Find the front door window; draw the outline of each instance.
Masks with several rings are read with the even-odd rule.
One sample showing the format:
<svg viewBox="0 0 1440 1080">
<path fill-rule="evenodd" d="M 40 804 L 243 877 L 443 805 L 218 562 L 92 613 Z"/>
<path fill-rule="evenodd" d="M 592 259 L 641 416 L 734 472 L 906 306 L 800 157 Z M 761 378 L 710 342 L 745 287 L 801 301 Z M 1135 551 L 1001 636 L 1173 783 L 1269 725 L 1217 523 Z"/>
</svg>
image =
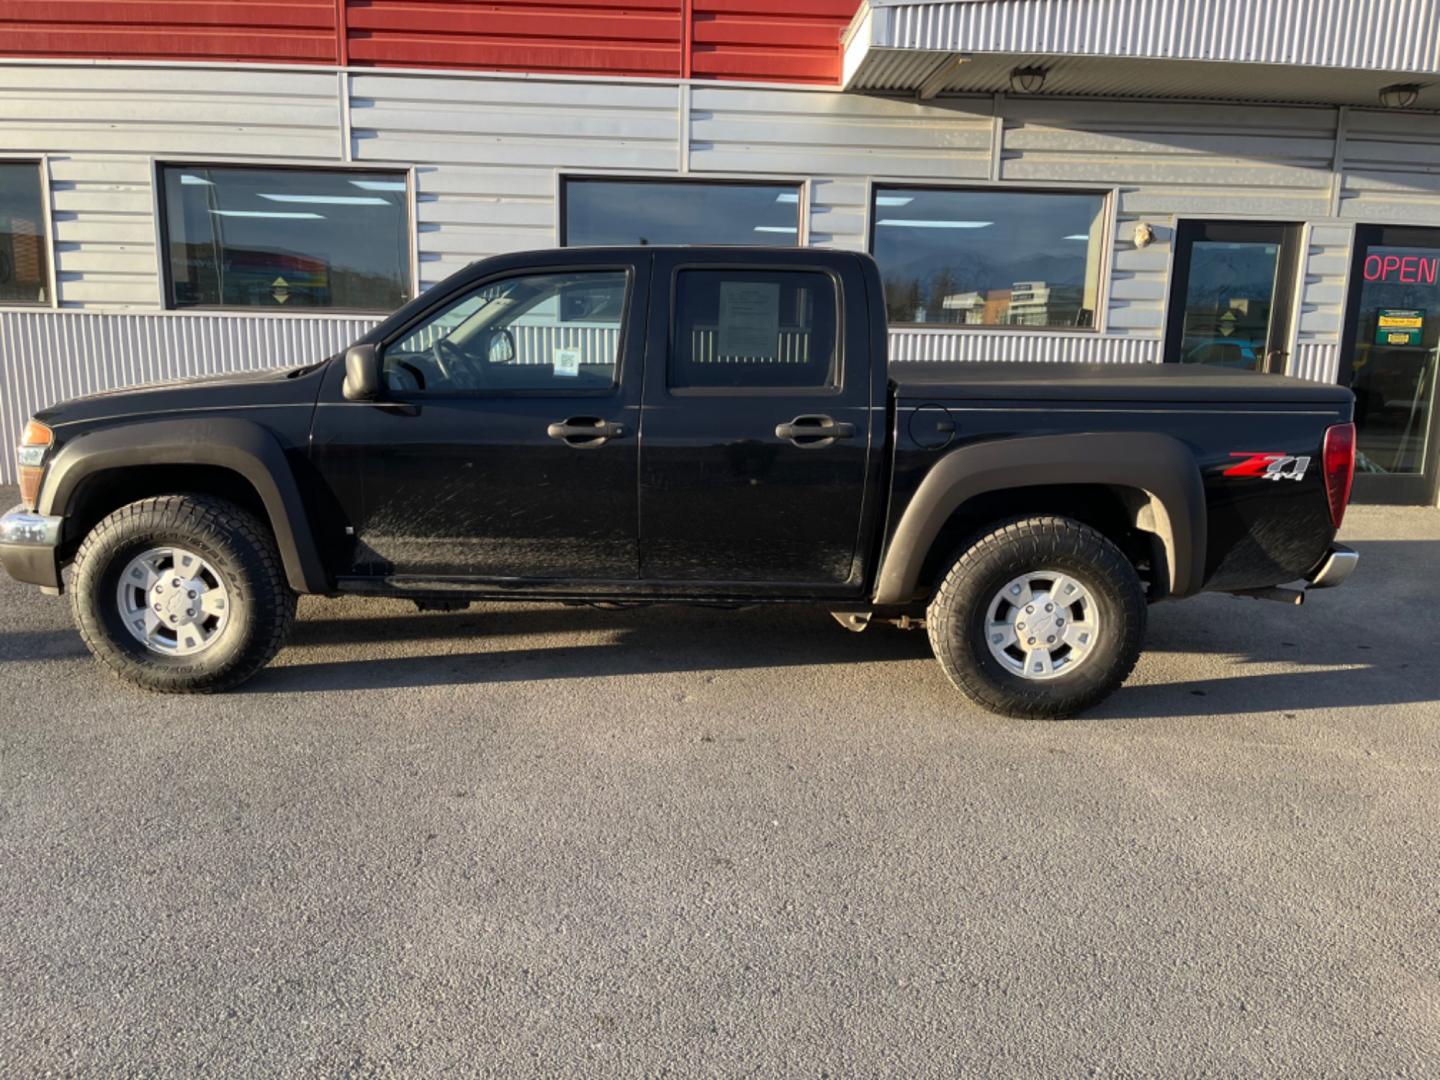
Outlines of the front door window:
<svg viewBox="0 0 1440 1080">
<path fill-rule="evenodd" d="M 1184 363 L 1198 363 L 1257 371 L 1284 372 L 1290 320 L 1290 299 L 1293 293 L 1296 240 L 1294 226 L 1272 223 L 1184 222 L 1177 231 L 1177 245 L 1166 360 Z"/>
</svg>

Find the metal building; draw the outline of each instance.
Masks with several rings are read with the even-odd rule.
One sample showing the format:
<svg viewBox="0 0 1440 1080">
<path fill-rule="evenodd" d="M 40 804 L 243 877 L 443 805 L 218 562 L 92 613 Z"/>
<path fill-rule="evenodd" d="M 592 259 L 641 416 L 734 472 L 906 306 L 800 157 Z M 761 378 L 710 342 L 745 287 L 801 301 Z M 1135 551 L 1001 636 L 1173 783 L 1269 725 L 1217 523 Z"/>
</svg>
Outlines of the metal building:
<svg viewBox="0 0 1440 1080">
<path fill-rule="evenodd" d="M 139 0 L 0 3 L 0 437 L 13 445 L 28 412 L 55 399 L 129 383 L 312 359 L 335 352 L 389 309 L 477 257 L 558 243 L 683 242 L 815 244 L 873 251 L 885 272 L 893 358 L 1223 363 L 1351 384 L 1360 409 L 1359 499 L 1435 503 L 1440 447 L 1435 391 L 1440 309 L 1440 0 L 859 0 L 600 0 L 419 3 L 414 0 L 284 0 L 157 5 Z"/>
</svg>

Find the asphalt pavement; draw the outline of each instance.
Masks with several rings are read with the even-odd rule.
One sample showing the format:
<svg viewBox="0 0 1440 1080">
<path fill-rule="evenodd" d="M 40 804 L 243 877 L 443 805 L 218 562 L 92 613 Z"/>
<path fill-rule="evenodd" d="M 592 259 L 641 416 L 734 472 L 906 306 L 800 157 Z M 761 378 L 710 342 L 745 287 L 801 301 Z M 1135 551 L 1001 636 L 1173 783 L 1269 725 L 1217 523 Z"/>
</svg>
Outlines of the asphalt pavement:
<svg viewBox="0 0 1440 1080">
<path fill-rule="evenodd" d="M 1345 529 L 1363 559 L 1351 582 L 1300 607 L 1212 596 L 1152 608 L 1148 649 L 1129 685 L 1089 717 L 1062 723 L 1001 720 L 970 707 L 948 687 L 921 634 L 882 627 L 851 635 L 818 611 L 593 610 L 535 604 L 426 615 L 398 602 L 305 600 L 291 646 L 244 691 L 208 699 L 150 696 L 120 684 L 87 657 L 63 602 L 0 580 L 0 1075 L 985 1076 L 1438 1076 L 1440 1059 L 1440 511 L 1355 508 Z"/>
</svg>

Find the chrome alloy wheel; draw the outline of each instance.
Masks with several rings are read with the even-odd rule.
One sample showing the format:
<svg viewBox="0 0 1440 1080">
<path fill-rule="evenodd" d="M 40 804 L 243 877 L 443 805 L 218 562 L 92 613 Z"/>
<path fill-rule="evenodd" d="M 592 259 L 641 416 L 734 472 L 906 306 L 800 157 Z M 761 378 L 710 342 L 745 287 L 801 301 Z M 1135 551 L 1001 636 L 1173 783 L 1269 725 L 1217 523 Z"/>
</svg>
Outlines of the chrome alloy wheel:
<svg viewBox="0 0 1440 1080">
<path fill-rule="evenodd" d="M 1083 664 L 1093 651 L 1101 628 L 1097 606 L 1088 589 L 1076 578 L 1054 570 L 1036 570 L 1012 579 L 995 595 L 988 606 L 985 624 L 986 639 L 991 655 L 1009 671 L 1028 680 L 1047 680 L 1069 673 Z"/>
<path fill-rule="evenodd" d="M 212 565 L 193 552 L 180 547 L 157 547 L 139 553 L 124 567 L 117 588 L 117 604 L 121 619 L 129 633 L 150 651 L 165 656 L 189 656 L 200 652 L 217 642 L 229 620 L 230 600 L 225 581 Z"/>
</svg>

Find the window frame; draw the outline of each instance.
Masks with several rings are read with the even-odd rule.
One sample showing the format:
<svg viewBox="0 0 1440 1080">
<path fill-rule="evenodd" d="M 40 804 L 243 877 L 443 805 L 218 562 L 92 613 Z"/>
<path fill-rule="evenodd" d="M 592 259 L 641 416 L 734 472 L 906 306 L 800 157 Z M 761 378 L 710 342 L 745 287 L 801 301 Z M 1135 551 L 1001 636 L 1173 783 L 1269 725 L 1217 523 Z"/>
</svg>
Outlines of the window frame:
<svg viewBox="0 0 1440 1080">
<path fill-rule="evenodd" d="M 379 402 L 394 402 L 454 400 L 488 400 L 538 398 L 576 398 L 601 399 L 616 397 L 621 393 L 635 299 L 637 277 L 633 263 L 575 263 L 510 268 L 473 281 L 461 289 L 441 297 L 376 344 L 383 377 L 385 350 L 415 331 L 454 303 L 495 283 L 519 277 L 584 273 L 624 273 L 626 294 L 617 337 L 614 379 L 608 389 L 584 389 L 559 387 L 547 390 L 411 390 L 395 393 L 387 385 Z"/>
<path fill-rule="evenodd" d="M 153 217 L 156 236 L 156 257 L 162 311 L 173 314 L 198 313 L 225 313 L 262 315 L 266 317 L 295 318 L 332 316 L 339 317 L 385 317 L 420 295 L 416 166 L 380 162 L 328 162 L 317 164 L 242 158 L 214 160 L 156 157 L 150 160 Z M 398 307 L 389 310 L 333 306 L 283 310 L 244 305 L 211 304 L 199 305 L 176 305 L 173 300 L 173 285 L 169 253 L 170 234 L 168 217 L 165 210 L 164 172 L 171 169 L 250 170 L 309 173 L 389 173 L 405 181 L 405 220 L 407 235 L 405 258 L 407 297 Z"/>
<path fill-rule="evenodd" d="M 846 311 L 844 286 L 840 276 L 831 267 L 807 263 L 777 267 L 772 263 L 738 262 L 685 262 L 673 266 L 667 294 L 668 320 L 663 378 L 666 397 L 740 397 L 753 398 L 838 397 L 844 393 L 846 368 L 845 343 Z M 751 273 L 817 273 L 830 280 L 834 288 L 835 314 L 835 361 L 833 378 L 828 386 L 804 387 L 675 387 L 670 384 L 670 363 L 679 335 L 679 278 L 683 273 L 694 270 L 723 272 L 732 271 Z"/>
<path fill-rule="evenodd" d="M 46 263 L 45 270 L 46 300 L 24 301 L 12 300 L 0 302 L 0 310 L 29 312 L 59 310 L 58 286 L 59 280 L 55 257 L 54 220 L 54 205 L 50 165 L 50 154 L 7 154 L 0 154 L 0 164 L 34 166 L 39 172 L 40 213 L 42 234 L 42 247 Z"/>
<path fill-rule="evenodd" d="M 573 183 L 609 182 L 642 185 L 664 184 L 698 186 L 761 187 L 791 187 L 797 194 L 795 240 L 793 244 L 724 244 L 706 245 L 742 248 L 747 247 L 779 246 L 801 248 L 809 246 L 809 232 L 812 178 L 792 176 L 677 173 L 673 174 L 622 172 L 618 173 L 590 172 L 577 173 L 561 170 L 556 173 L 556 241 L 560 248 L 595 246 L 571 244 L 568 235 L 569 185 Z M 628 242 L 627 244 L 601 246 L 637 246 Z"/>
<path fill-rule="evenodd" d="M 921 322 L 889 323 L 891 333 L 909 330 L 944 331 L 963 333 L 1003 333 L 1102 335 L 1108 332 L 1109 306 L 1112 282 L 1119 197 L 1119 188 L 1086 184 L 1014 185 L 1007 183 L 975 181 L 964 183 L 913 182 L 903 178 L 871 177 L 868 182 L 865 208 L 866 224 L 866 252 L 875 258 L 875 230 L 878 224 L 874 201 L 882 191 L 897 189 L 944 192 L 995 194 L 1054 195 L 1089 195 L 1102 197 L 1101 253 L 1097 271 L 1096 311 L 1092 327 L 1006 325 Z M 882 288 L 884 283 L 884 270 L 881 266 Z"/>
</svg>

